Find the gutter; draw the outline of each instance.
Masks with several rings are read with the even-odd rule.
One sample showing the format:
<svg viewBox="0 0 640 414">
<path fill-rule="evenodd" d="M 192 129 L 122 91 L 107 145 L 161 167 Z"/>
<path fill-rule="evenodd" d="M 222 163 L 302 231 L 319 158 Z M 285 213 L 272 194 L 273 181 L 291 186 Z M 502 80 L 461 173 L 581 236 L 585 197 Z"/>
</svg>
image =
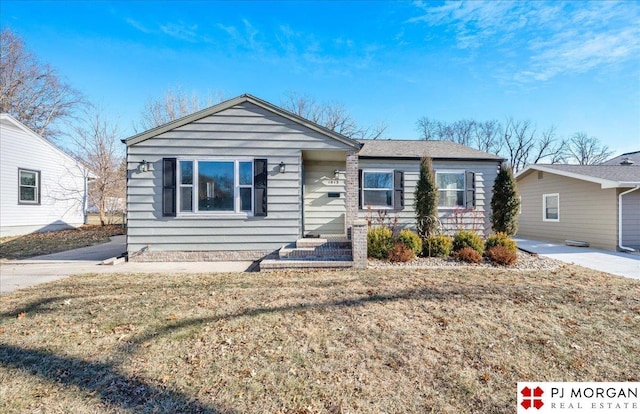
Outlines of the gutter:
<svg viewBox="0 0 640 414">
<path fill-rule="evenodd" d="M 618 248 L 623 251 L 631 252 L 635 252 L 635 249 L 628 247 L 622 245 L 622 230 L 623 226 L 622 221 L 622 197 L 627 194 L 640 189 L 640 185 L 636 185 L 635 187 L 619 194 L 619 198 L 618 203 L 619 209 L 618 226 L 619 224 L 618 235 Z"/>
</svg>

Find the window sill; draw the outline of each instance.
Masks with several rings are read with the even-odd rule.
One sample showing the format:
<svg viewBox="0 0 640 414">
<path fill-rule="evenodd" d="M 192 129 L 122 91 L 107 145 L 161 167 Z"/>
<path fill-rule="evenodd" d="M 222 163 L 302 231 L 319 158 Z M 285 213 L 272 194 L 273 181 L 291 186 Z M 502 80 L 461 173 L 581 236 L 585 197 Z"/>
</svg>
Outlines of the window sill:
<svg viewBox="0 0 640 414">
<path fill-rule="evenodd" d="M 249 215 L 245 213 L 197 213 L 193 214 L 184 213 L 176 215 L 176 218 L 181 219 L 230 219 L 237 220 L 246 219 L 254 217 L 253 215 Z"/>
</svg>

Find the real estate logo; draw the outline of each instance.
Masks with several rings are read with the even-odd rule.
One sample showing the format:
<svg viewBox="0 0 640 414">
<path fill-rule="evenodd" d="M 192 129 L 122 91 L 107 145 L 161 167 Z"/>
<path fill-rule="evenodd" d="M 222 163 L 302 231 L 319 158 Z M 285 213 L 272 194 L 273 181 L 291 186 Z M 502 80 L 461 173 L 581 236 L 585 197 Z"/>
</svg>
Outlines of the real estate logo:
<svg viewBox="0 0 640 414">
<path fill-rule="evenodd" d="M 640 382 L 546 382 L 532 383 L 518 382 L 517 387 L 517 413 L 522 414 L 538 413 L 589 414 L 597 413 L 602 414 L 615 414 L 640 413 Z"/>
<path fill-rule="evenodd" d="M 526 386 L 519 391 L 522 395 L 522 402 L 519 404 L 526 410 L 533 407 L 538 410 L 545 404 L 542 400 L 542 396 L 544 392 L 538 385 L 533 389 L 527 386 Z"/>
</svg>

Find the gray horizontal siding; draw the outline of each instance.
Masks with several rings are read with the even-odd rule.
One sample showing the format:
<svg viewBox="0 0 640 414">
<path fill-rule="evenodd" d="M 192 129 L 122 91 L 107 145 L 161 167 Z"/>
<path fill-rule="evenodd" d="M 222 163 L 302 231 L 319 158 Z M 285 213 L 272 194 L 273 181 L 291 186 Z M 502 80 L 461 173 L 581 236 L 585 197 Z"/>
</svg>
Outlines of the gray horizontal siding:
<svg viewBox="0 0 640 414">
<path fill-rule="evenodd" d="M 494 162 L 483 162 L 443 161 L 433 160 L 433 171 L 444 170 L 462 170 L 475 172 L 476 188 L 476 207 L 474 211 L 462 213 L 449 209 L 438 209 L 439 217 L 446 231 L 451 233 L 463 229 L 474 230 L 488 234 L 491 230 L 491 208 L 490 204 L 492 191 L 497 174 L 498 164 Z M 415 190 L 419 176 L 420 163 L 416 160 L 393 160 L 359 159 L 359 169 L 390 169 L 404 171 L 405 191 L 404 195 L 405 205 L 402 210 L 387 210 L 388 217 L 397 217 L 400 227 L 416 228 L 415 209 Z M 378 216 L 377 211 L 359 210 L 359 218 L 370 219 L 375 223 Z"/>
<path fill-rule="evenodd" d="M 128 148 L 128 159 L 129 178 L 127 192 L 128 220 L 128 251 L 134 252 L 148 246 L 151 251 L 223 251 L 248 250 L 273 251 L 285 244 L 295 241 L 302 233 L 301 200 L 301 150 L 328 150 L 345 151 L 345 145 L 249 103 L 245 103 L 180 127 L 134 145 Z M 268 217 L 250 217 L 196 216 L 184 214 L 177 217 L 162 217 L 162 160 L 165 156 L 189 159 L 245 159 L 268 158 Z M 152 163 L 154 171 L 140 173 L 135 170 L 142 159 Z M 279 173 L 280 161 L 286 164 L 285 174 Z"/>
<path fill-rule="evenodd" d="M 592 247 L 615 250 L 617 243 L 617 200 L 616 189 L 603 189 L 597 184 L 544 172 L 540 180 L 536 171 L 518 180 L 518 187 L 521 198 L 521 213 L 519 217 L 519 229 L 517 235 L 521 237 L 562 243 L 566 240 L 577 240 L 589 242 Z M 559 194 L 559 222 L 554 222 L 543 221 L 543 194 L 555 194 Z"/>
</svg>

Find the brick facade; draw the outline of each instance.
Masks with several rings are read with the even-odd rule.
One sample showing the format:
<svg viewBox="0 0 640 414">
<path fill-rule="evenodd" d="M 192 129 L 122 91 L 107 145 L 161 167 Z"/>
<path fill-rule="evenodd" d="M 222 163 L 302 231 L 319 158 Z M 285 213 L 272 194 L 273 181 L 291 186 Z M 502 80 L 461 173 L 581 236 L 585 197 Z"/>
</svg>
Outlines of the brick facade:
<svg viewBox="0 0 640 414">
<path fill-rule="evenodd" d="M 352 239 L 353 269 L 366 269 L 368 264 L 367 259 L 367 240 L 368 224 L 366 220 L 362 219 L 358 219 L 353 222 L 352 229 Z"/>
<path fill-rule="evenodd" d="M 359 185 L 358 180 L 359 180 L 358 173 L 358 151 L 348 151 L 347 154 L 346 161 L 345 206 L 346 209 L 345 214 L 345 223 L 347 235 L 352 235 L 352 226 L 354 222 L 358 217 L 358 205 L 359 201 L 358 189 Z"/>
<path fill-rule="evenodd" d="M 151 251 L 147 250 L 131 256 L 127 259 L 131 262 L 198 262 L 231 261 L 255 261 L 277 257 L 277 252 L 267 251 Z"/>
</svg>

